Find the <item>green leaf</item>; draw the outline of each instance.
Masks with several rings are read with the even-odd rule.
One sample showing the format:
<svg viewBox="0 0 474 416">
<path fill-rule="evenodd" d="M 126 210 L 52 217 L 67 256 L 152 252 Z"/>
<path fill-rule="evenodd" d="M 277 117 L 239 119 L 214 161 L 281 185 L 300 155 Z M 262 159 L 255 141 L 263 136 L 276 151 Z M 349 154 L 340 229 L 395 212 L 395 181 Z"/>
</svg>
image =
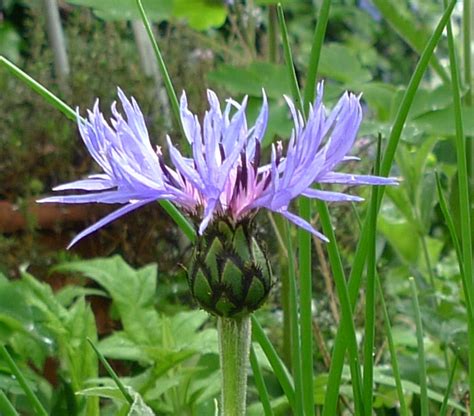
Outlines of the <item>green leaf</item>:
<svg viewBox="0 0 474 416">
<path fill-rule="evenodd" d="M 208 74 L 208 79 L 212 82 L 222 86 L 229 90 L 233 94 L 246 94 L 255 97 L 262 97 L 262 87 L 269 98 L 281 99 L 284 94 L 288 94 L 290 90 L 286 67 L 282 65 L 265 62 L 254 62 L 247 66 L 242 67 L 226 64 L 222 64 L 216 70 L 212 71 Z"/>
<path fill-rule="evenodd" d="M 92 8 L 94 13 L 99 17 L 105 20 L 118 20 L 122 21 L 131 20 L 140 20 L 140 15 L 135 2 L 130 0 L 65 0 L 69 3 Z M 158 1 L 154 0 L 143 0 L 144 6 L 147 11 L 148 17 L 153 21 L 158 22 L 169 19 L 171 15 L 173 3 L 173 0 L 162 0 Z"/>
<path fill-rule="evenodd" d="M 456 132 L 455 126 L 453 105 L 440 110 L 431 111 L 413 119 L 411 123 L 426 134 L 438 136 L 454 136 Z M 464 124 L 464 132 L 466 136 L 474 137 L 474 117 L 472 117 L 472 108 L 463 107 L 462 112 Z"/>
<path fill-rule="evenodd" d="M 407 220 L 386 215 L 383 211 L 379 216 L 377 222 L 378 228 L 384 235 L 402 259 L 406 262 L 413 264 L 417 262 L 419 256 L 420 248 L 417 233 L 412 224 L 410 224 Z"/>
<path fill-rule="evenodd" d="M 322 49 L 319 67 L 319 75 L 341 82 L 345 84 L 363 83 L 371 80 L 372 76 L 369 70 L 363 68 L 357 56 L 353 50 L 346 46 L 339 43 L 329 43 Z"/>
<path fill-rule="evenodd" d="M 34 325 L 32 311 L 30 306 L 27 302 L 25 294 L 21 290 L 18 284 L 3 281 L 0 281 L 0 338 L 11 335 L 15 331 L 30 332 Z"/>
<path fill-rule="evenodd" d="M 227 12 L 223 1 L 217 0 L 195 0 L 191 2 L 188 0 L 173 0 L 173 14 L 178 18 L 184 18 L 191 27 L 197 30 L 205 30 L 213 27 L 217 28 L 223 25 L 227 16 Z"/>
</svg>

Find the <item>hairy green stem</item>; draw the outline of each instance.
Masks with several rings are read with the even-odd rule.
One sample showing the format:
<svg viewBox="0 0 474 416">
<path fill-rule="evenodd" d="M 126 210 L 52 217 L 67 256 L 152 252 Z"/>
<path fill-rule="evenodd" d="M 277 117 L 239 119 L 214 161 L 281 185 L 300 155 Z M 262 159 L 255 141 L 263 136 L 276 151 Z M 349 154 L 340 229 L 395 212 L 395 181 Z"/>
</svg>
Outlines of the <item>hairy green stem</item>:
<svg viewBox="0 0 474 416">
<path fill-rule="evenodd" d="M 249 359 L 251 332 L 251 323 L 249 315 L 238 319 L 218 317 L 218 328 L 220 360 L 222 380 L 221 416 L 244 416 L 246 408 L 247 370 Z"/>
</svg>

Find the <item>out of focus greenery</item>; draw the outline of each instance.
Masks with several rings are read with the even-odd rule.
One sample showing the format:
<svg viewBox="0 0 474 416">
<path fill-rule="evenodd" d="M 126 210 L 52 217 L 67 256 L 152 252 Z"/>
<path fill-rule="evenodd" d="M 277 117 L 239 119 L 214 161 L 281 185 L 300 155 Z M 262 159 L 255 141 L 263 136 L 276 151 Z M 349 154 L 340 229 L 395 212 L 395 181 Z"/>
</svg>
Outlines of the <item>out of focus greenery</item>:
<svg viewBox="0 0 474 416">
<path fill-rule="evenodd" d="M 205 313 L 195 311 L 186 289 L 185 270 L 189 245 L 156 205 L 130 215 L 84 241 L 69 253 L 64 250 L 70 238 L 87 224 L 61 224 L 50 230 L 41 230 L 33 217 L 25 229 L 0 237 L 0 342 L 6 343 L 52 415 L 94 415 L 100 402 L 104 415 L 128 414 L 122 398 L 101 369 L 85 338 L 90 337 L 124 380 L 159 415 L 212 415 L 219 388 L 215 333 Z M 462 408 L 466 399 L 467 343 L 465 313 L 457 261 L 437 199 L 434 171 L 439 172 L 455 219 L 458 215 L 452 98 L 445 67 L 447 52 L 444 39 L 417 94 L 404 131 L 392 174 L 402 179 L 400 187 L 388 189 L 378 224 L 378 267 L 391 316 L 403 380 L 407 380 L 406 398 L 415 414 L 419 414 L 418 373 L 414 324 L 407 276 L 414 276 L 422 290 L 420 298 L 424 327 L 432 414 L 437 414 L 447 383 L 445 354 L 459 358 L 452 395 Z M 85 112 L 98 96 L 106 114 L 119 86 L 139 101 L 154 144 L 161 145 L 166 134 L 180 140 L 156 76 L 145 76 L 131 22 L 139 18 L 134 0 L 72 0 L 58 2 L 70 67 L 66 88 L 59 83 L 53 69 L 53 53 L 47 34 L 42 0 L 11 0 L 0 2 L 0 52 L 71 105 Z M 221 97 L 250 95 L 249 118 L 255 117 L 260 106 L 262 86 L 270 99 L 271 117 L 264 143 L 264 157 L 268 157 L 269 143 L 288 139 L 291 127 L 288 111 L 282 96 L 290 91 L 278 36 L 271 37 L 276 25 L 276 3 L 270 0 L 238 1 L 202 0 L 191 2 L 182 0 L 152 1 L 144 1 L 177 92 L 185 89 L 193 109 L 202 115 L 206 108 L 205 89 L 211 86 Z M 347 170 L 367 173 L 373 166 L 378 132 L 386 139 L 397 108 L 421 50 L 443 10 L 435 0 L 333 0 L 318 76 L 325 81 L 328 107 L 347 89 L 363 94 L 365 117 L 354 153 L 363 161 L 348 163 Z M 79 138 L 76 126 L 16 79 L 0 71 L 0 201 L 15 204 L 24 212 L 30 201 L 49 192 L 53 186 L 83 176 L 96 169 Z M 315 274 L 316 403 L 322 405 L 329 356 L 339 318 L 323 246 L 316 241 L 313 255 Z M 283 0 L 298 78 L 304 84 L 319 1 Z M 397 414 L 397 398 L 388 364 L 389 358 L 380 318 L 376 353 L 377 389 L 374 407 L 377 414 Z M 358 221 L 368 208 L 363 204 L 330 207 L 348 269 L 358 237 Z M 278 281 L 271 299 L 259 314 L 278 350 L 283 351 Z M 0 386 L 23 414 L 30 414 L 22 392 L 0 361 Z M 287 414 L 288 405 L 268 364 L 262 359 L 265 378 L 276 414 Z M 261 216 L 262 234 L 267 237 L 276 276 L 287 267 L 273 235 L 270 218 Z M 250 383 L 250 415 L 263 414 L 254 385 Z M 351 408 L 350 380 L 345 377 L 341 415 Z M 464 107 L 466 135 L 474 136 L 472 108 Z M 363 306 L 355 312 L 358 328 L 362 328 Z"/>
</svg>

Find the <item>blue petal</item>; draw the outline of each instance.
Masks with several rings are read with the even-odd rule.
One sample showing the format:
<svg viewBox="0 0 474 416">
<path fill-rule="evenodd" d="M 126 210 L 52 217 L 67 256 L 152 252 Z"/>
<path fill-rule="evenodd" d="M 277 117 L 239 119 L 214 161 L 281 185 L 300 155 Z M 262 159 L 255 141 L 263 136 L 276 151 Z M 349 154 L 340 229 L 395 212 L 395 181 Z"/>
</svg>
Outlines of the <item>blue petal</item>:
<svg viewBox="0 0 474 416">
<path fill-rule="evenodd" d="M 397 185 L 399 184 L 396 178 L 390 177 L 389 178 L 377 176 L 367 175 L 355 175 L 346 173 L 334 172 L 329 172 L 320 178 L 318 178 L 318 182 L 323 183 L 341 184 L 350 185 Z"/>
<path fill-rule="evenodd" d="M 336 192 L 319 190 L 308 188 L 302 194 L 302 195 L 310 198 L 314 198 L 330 202 L 345 202 L 349 201 L 356 202 L 360 202 L 365 199 L 357 196 Z"/>
<path fill-rule="evenodd" d="M 328 242 L 329 242 L 329 239 L 319 232 L 312 227 L 312 225 L 300 217 L 285 210 L 280 210 L 279 213 L 298 226 L 313 234 L 323 241 Z"/>
<path fill-rule="evenodd" d="M 155 201 L 155 199 L 145 200 L 131 203 L 113 212 L 100 220 L 91 226 L 87 228 L 77 235 L 70 243 L 67 248 L 70 248 L 83 238 L 101 228 L 113 221 L 126 214 L 142 206 L 151 202 Z"/>
</svg>

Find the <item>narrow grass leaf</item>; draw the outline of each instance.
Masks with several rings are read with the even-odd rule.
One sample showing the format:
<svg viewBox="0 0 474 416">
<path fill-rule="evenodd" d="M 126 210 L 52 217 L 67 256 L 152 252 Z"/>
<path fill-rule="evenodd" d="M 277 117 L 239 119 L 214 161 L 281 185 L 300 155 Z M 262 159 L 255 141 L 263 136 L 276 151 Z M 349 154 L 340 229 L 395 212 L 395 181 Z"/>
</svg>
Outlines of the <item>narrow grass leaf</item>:
<svg viewBox="0 0 474 416">
<path fill-rule="evenodd" d="M 397 392 L 400 405 L 400 412 L 401 416 L 408 416 L 409 414 L 408 409 L 405 398 L 399 368 L 396 350 L 392 332 L 390 320 L 384 297 L 383 289 L 380 282 L 380 278 L 376 272 L 376 281 L 379 292 L 380 300 L 382 308 L 384 319 L 384 323 L 385 331 L 387 338 L 393 375 L 396 385 Z"/>
<path fill-rule="evenodd" d="M 369 217 L 369 247 L 367 265 L 366 282 L 365 319 L 364 342 L 364 355 L 363 390 L 364 408 L 368 416 L 372 415 L 373 389 L 374 346 L 375 330 L 375 307 L 376 287 L 375 283 L 376 277 L 376 241 L 377 213 L 378 187 L 372 187 L 372 193 L 370 202 Z M 381 147 L 381 137 L 379 134 L 377 145 L 377 154 L 374 174 L 378 176 L 380 173 Z"/>
<path fill-rule="evenodd" d="M 390 172 L 394 157 L 406 119 L 416 93 L 434 50 L 440 39 L 457 0 L 451 0 L 423 51 L 399 106 L 389 138 L 387 146 L 381 166 L 381 175 L 387 176 Z M 324 412 L 327 416 L 335 414 L 343 363 L 347 342 L 343 327 L 339 327 L 335 342 L 329 376 Z M 358 243 L 349 280 L 349 292 L 351 307 L 355 306 L 360 287 L 362 275 L 369 244 L 368 236 L 369 226 L 368 218 L 366 218 Z M 377 212 L 379 210 L 384 191 L 381 188 L 378 198 Z M 326 406 L 328 406 L 328 410 L 326 414 Z"/>
<path fill-rule="evenodd" d="M 152 29 L 141 0 L 136 0 L 137 5 L 144 25 L 149 38 L 152 44 L 155 55 L 167 94 L 176 120 L 184 137 L 184 129 L 181 120 L 178 99 L 173 85 L 163 58 L 158 44 L 154 36 Z"/>
<path fill-rule="evenodd" d="M 450 64 L 451 74 L 455 128 L 456 133 L 455 137 L 457 161 L 457 173 L 458 179 L 462 253 L 463 283 L 465 291 L 465 296 L 472 309 L 473 301 L 472 297 L 473 289 L 473 254 L 472 249 L 471 208 L 469 184 L 469 175 L 467 163 L 468 159 L 466 149 L 467 145 L 464 133 L 464 127 L 461 100 L 461 91 L 459 71 L 456 54 L 456 50 L 451 22 L 449 19 L 447 26 L 448 47 Z M 474 392 L 474 320 L 471 313 L 468 313 L 468 340 L 469 370 L 469 391 Z M 470 400 L 470 413 L 474 415 L 474 400 Z M 448 3 L 444 0 L 445 9 Z"/>
<path fill-rule="evenodd" d="M 466 302 L 468 310 L 472 317 L 472 308 L 470 302 L 470 296 L 468 293 L 466 282 L 466 278 L 464 274 L 461 245 L 456 231 L 455 224 L 450 212 L 446 198 L 444 194 L 438 173 L 436 173 L 436 182 L 438 195 L 438 199 L 439 203 L 444 219 L 449 231 L 455 250 L 458 262 L 460 269 L 464 291 L 468 296 L 466 296 Z"/>
<path fill-rule="evenodd" d="M 109 375 L 113 380 L 129 404 L 133 406 L 134 400 L 127 390 L 123 383 L 121 381 L 118 376 L 107 361 L 101 352 L 97 348 L 91 339 L 86 338 Z"/>
<path fill-rule="evenodd" d="M 257 320 L 254 315 L 251 316 L 252 322 L 252 335 L 254 340 L 259 343 L 269 362 L 275 375 L 279 382 L 288 401 L 294 412 L 296 408 L 295 403 L 295 390 L 294 383 L 287 369 L 277 353 L 271 342 L 268 338 L 258 320 Z"/>
<path fill-rule="evenodd" d="M 260 400 L 263 407 L 264 413 L 265 416 L 273 416 L 273 411 L 271 406 L 270 399 L 265 383 L 259 364 L 257 358 L 254 348 L 251 345 L 250 354 L 250 362 L 254 378 L 255 384 L 259 393 Z"/>
<path fill-rule="evenodd" d="M 6 58 L 4 56 L 0 56 L 0 65 L 7 69 L 12 74 L 23 82 L 34 91 L 38 93 L 44 100 L 51 104 L 68 118 L 75 122 L 77 121 L 77 117 L 76 112 L 59 98 L 35 80 L 10 61 Z"/>
<path fill-rule="evenodd" d="M 0 345 L 0 355 L 5 361 L 10 369 L 11 372 L 18 382 L 26 396 L 27 399 L 32 406 L 38 416 L 47 416 L 48 414 L 40 401 L 31 388 L 22 372 L 20 370 L 4 345 Z"/>
<path fill-rule="evenodd" d="M 303 105 L 302 98 L 297 79 L 294 65 L 290 46 L 289 42 L 288 33 L 285 21 L 284 13 L 281 4 L 278 4 L 277 9 L 279 25 L 280 32 L 281 32 L 284 55 L 286 64 L 289 74 L 290 86 L 293 99 L 296 107 L 300 109 L 303 115 L 305 114 Z"/>
<path fill-rule="evenodd" d="M 304 89 L 304 106 L 306 113 L 309 109 L 309 104 L 314 101 L 316 88 L 317 75 L 321 52 L 323 45 L 330 10 L 331 0 L 323 0 L 320 9 L 313 38 L 309 61 L 305 88 Z"/>
<path fill-rule="evenodd" d="M 291 341 L 291 361 L 293 376 L 295 383 L 295 398 L 296 414 L 301 415 L 303 414 L 303 388 L 302 367 L 301 356 L 300 335 L 298 317 L 298 292 L 297 288 L 293 247 L 289 223 L 285 220 L 285 227 L 284 231 L 288 256 L 289 288 L 289 301 Z"/>
<path fill-rule="evenodd" d="M 419 376 L 421 416 L 429 416 L 428 390 L 427 386 L 426 363 L 424 348 L 423 329 L 419 304 L 416 286 L 414 278 L 410 276 L 409 280 L 412 298 L 412 302 L 414 311 L 414 316 L 416 327 L 416 332 L 418 352 L 418 372 Z"/>
<path fill-rule="evenodd" d="M 441 405 L 439 416 L 446 416 L 447 414 L 449 399 L 452 389 L 455 374 L 458 361 L 458 357 L 456 355 L 455 357 L 450 374 L 448 384 L 446 387 L 445 395 L 443 400 L 442 407 Z"/>
<path fill-rule="evenodd" d="M 4 390 L 0 390 L 0 414 L 1 414 L 5 416 L 19 416 L 19 414 L 15 409 L 11 402 L 10 402 L 8 398 L 3 391 Z"/>
<path fill-rule="evenodd" d="M 313 392 L 314 388 L 313 340 L 312 319 L 312 293 L 311 238 L 310 234 L 302 229 L 298 229 L 298 236 L 299 257 L 300 275 L 301 295 L 300 302 L 300 322 L 302 357 L 302 361 L 304 390 L 304 404 L 305 412 L 309 415 L 314 414 L 314 396 Z M 313 38 L 309 61 L 306 84 L 304 94 L 303 110 L 306 116 L 309 110 L 309 106 L 315 97 L 316 84 L 319 62 L 329 16 L 329 12 L 331 0 L 324 0 L 321 5 Z M 299 198 L 299 215 L 309 223 L 311 219 L 311 201 L 306 198 Z"/>
</svg>

